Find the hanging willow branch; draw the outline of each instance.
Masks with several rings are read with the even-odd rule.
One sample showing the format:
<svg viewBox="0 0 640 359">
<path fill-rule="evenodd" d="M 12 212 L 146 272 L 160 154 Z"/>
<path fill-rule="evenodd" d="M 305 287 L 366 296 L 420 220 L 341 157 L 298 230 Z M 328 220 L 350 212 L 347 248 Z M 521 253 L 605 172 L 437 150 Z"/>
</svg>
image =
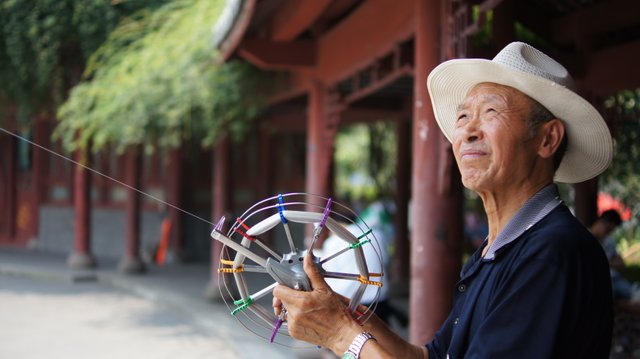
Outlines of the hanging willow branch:
<svg viewBox="0 0 640 359">
<path fill-rule="evenodd" d="M 116 4 L 109 0 L 30 0 L 5 0 L 0 2 L 0 100 L 5 104 L 9 103 L 18 107 L 21 119 L 28 122 L 29 115 L 45 109 L 50 109 L 61 103 L 72 80 L 82 70 L 87 59 L 107 37 L 121 19 L 145 7 L 153 7 L 166 1 L 125 1 Z"/>
<path fill-rule="evenodd" d="M 123 22 L 89 60 L 84 76 L 86 80 L 74 88 L 69 98 L 58 111 L 60 123 L 55 133 L 71 150 L 80 147 L 87 148 L 90 143 L 95 152 L 110 143 L 120 150 L 132 145 L 144 145 L 148 151 L 158 147 L 177 147 L 185 140 L 198 140 L 204 145 L 211 145 L 222 135 L 243 133 L 259 110 L 261 102 L 257 89 L 262 77 L 257 71 L 245 64 L 237 63 L 215 64 L 215 50 L 212 43 L 214 25 L 223 4 L 222 0 L 184 0 L 169 3 L 152 11 L 142 11 Z"/>
</svg>

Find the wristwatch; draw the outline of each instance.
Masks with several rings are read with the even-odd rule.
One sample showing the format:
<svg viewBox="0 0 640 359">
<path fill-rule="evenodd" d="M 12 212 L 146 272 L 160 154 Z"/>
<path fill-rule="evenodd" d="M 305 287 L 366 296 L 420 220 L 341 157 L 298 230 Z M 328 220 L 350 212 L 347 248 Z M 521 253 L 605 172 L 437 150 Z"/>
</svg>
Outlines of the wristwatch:
<svg viewBox="0 0 640 359">
<path fill-rule="evenodd" d="M 342 355 L 342 359 L 358 359 L 363 346 L 369 339 L 376 340 L 371 333 L 367 332 L 362 332 L 356 336 L 347 351 Z"/>
</svg>

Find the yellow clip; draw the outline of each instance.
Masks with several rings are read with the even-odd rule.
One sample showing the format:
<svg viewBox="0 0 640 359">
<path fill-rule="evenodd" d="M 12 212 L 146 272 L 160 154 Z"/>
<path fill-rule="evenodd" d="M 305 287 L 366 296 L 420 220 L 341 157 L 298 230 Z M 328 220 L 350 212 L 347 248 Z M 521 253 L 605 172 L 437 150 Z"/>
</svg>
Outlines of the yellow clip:
<svg viewBox="0 0 640 359">
<path fill-rule="evenodd" d="M 237 268 L 219 268 L 218 271 L 220 273 L 239 273 L 244 271 L 243 267 L 241 266 Z"/>
<path fill-rule="evenodd" d="M 382 277 L 383 275 L 383 273 L 369 273 L 369 276 L 372 277 Z"/>
<path fill-rule="evenodd" d="M 218 271 L 220 273 L 239 273 L 244 271 L 244 269 L 242 265 L 237 268 L 219 268 Z M 220 262 L 223 265 L 227 265 L 231 266 L 235 263 L 233 261 L 221 259 Z"/>
<path fill-rule="evenodd" d="M 358 279 L 358 281 L 359 281 L 364 284 L 377 286 L 381 288 L 382 284 L 381 282 L 371 281 L 369 280 L 365 277 L 361 275 L 360 275 Z"/>
</svg>

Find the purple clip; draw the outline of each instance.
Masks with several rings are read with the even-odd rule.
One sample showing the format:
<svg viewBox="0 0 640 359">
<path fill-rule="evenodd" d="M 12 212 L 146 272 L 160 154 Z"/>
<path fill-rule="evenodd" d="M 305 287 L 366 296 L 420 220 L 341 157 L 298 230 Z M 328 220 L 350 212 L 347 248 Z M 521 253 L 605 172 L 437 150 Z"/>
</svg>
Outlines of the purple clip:
<svg viewBox="0 0 640 359">
<path fill-rule="evenodd" d="M 325 226 L 328 216 L 329 218 L 330 209 L 332 202 L 332 198 L 329 198 L 326 205 L 323 215 L 323 217 L 320 223 L 320 226 L 321 228 Z"/>
<path fill-rule="evenodd" d="M 223 215 L 214 227 L 214 230 L 221 232 L 225 223 L 225 218 Z"/>
<path fill-rule="evenodd" d="M 270 338 L 270 343 L 273 343 L 274 340 L 276 335 L 277 335 L 278 331 L 281 326 L 283 322 L 283 320 L 279 318 L 278 317 L 274 323 L 274 328 L 272 334 Z"/>
</svg>

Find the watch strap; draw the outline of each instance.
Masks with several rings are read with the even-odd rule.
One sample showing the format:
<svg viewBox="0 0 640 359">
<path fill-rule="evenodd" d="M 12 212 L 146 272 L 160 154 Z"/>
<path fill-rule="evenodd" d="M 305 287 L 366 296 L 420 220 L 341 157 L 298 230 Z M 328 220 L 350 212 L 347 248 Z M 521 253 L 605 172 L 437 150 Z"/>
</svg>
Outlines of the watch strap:
<svg viewBox="0 0 640 359">
<path fill-rule="evenodd" d="M 370 339 L 375 340 L 372 334 L 368 332 L 361 332 L 356 336 L 347 350 L 342 357 L 344 359 L 351 359 L 353 358 L 358 359 L 361 351 L 365 343 Z"/>
</svg>

